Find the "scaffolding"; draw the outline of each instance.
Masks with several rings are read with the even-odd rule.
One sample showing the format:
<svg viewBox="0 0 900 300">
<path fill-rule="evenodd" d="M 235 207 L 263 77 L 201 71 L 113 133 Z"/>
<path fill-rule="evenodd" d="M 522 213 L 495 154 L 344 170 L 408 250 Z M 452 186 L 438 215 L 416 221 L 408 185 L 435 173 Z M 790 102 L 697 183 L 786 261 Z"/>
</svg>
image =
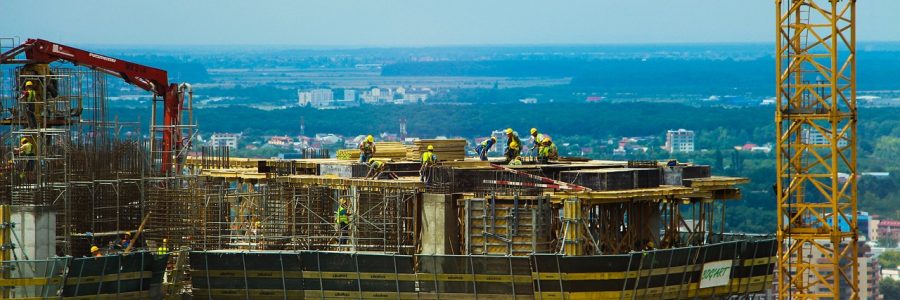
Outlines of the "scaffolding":
<svg viewBox="0 0 900 300">
<path fill-rule="evenodd" d="M 416 204 L 420 190 L 388 181 L 370 181 L 373 185 L 365 186 L 339 184 L 294 182 L 288 177 L 272 177 L 268 179 L 252 180 L 227 179 L 201 176 L 199 191 L 192 202 L 198 204 L 202 225 L 198 227 L 195 249 L 312 250 L 377 251 L 387 253 L 415 253 Z M 335 218 L 335 213 L 342 202 L 350 213 L 350 220 L 346 228 L 340 228 Z"/>
</svg>

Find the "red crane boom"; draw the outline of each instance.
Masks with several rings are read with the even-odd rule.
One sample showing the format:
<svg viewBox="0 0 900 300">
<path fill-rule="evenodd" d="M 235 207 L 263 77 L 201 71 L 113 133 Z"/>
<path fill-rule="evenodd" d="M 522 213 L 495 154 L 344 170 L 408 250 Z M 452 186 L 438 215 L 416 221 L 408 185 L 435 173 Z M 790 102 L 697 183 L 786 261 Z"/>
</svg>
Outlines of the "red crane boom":
<svg viewBox="0 0 900 300">
<path fill-rule="evenodd" d="M 179 124 L 184 101 L 184 94 L 177 84 L 168 84 L 167 71 L 86 51 L 41 39 L 28 39 L 26 42 L 0 55 L 0 64 L 13 63 L 33 63 L 48 64 L 60 60 L 71 62 L 75 65 L 83 66 L 121 78 L 126 82 L 148 91 L 153 92 L 155 96 L 161 96 L 164 104 L 163 120 L 162 163 L 162 174 L 168 173 L 176 140 L 180 141 L 180 133 L 177 129 Z M 14 58 L 24 52 L 27 60 L 18 60 Z"/>
</svg>

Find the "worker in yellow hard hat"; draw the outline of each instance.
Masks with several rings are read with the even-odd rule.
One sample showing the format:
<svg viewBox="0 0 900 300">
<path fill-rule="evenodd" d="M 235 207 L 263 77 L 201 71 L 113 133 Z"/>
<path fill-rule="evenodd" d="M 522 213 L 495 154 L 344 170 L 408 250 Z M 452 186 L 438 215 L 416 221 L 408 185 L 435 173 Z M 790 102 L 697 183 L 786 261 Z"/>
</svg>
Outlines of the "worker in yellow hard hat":
<svg viewBox="0 0 900 300">
<path fill-rule="evenodd" d="M 24 112 L 26 120 L 28 123 L 29 128 L 37 128 L 36 111 L 36 105 L 38 101 L 37 94 L 35 89 L 35 85 L 30 79 L 24 83 L 24 87 L 18 99 L 22 111 Z"/>
<path fill-rule="evenodd" d="M 360 155 L 360 163 L 366 163 L 373 157 L 376 152 L 376 146 L 375 148 L 374 138 L 372 135 L 368 135 L 364 141 L 359 145 Z"/>
<path fill-rule="evenodd" d="M 335 222 L 338 227 L 339 232 L 340 236 L 339 240 L 340 244 L 344 244 L 346 239 L 345 238 L 349 232 L 349 222 L 351 213 L 349 210 L 349 206 L 345 198 L 340 198 L 338 207 L 335 212 Z"/>
<path fill-rule="evenodd" d="M 434 165 L 437 161 L 437 156 L 434 152 L 434 145 L 428 145 L 425 152 L 422 153 L 422 160 L 420 168 L 420 180 L 423 182 L 427 182 L 430 177 L 431 171 L 430 167 Z"/>
<path fill-rule="evenodd" d="M 482 161 L 486 161 L 488 160 L 487 156 L 487 152 L 493 147 L 496 142 L 496 137 L 491 136 L 490 138 L 483 141 L 477 146 L 475 150 L 476 152 L 479 156 Z"/>
<path fill-rule="evenodd" d="M 366 179 L 377 179 L 384 171 L 386 167 L 386 163 L 382 161 L 373 158 L 368 160 L 368 164 L 369 170 L 366 176 Z"/>
<path fill-rule="evenodd" d="M 101 252 L 100 253 L 100 248 L 96 246 L 91 246 L 90 249 L 90 255 L 93 257 L 99 257 L 103 256 Z"/>
<path fill-rule="evenodd" d="M 532 138 L 532 143 L 531 152 L 534 153 L 538 153 L 543 141 L 544 137 L 544 135 L 538 132 L 539 131 L 535 128 L 531 128 L 530 130 L 530 134 Z"/>
<path fill-rule="evenodd" d="M 558 150 L 556 146 L 552 141 L 549 136 L 543 139 L 542 144 L 539 150 L 538 157 L 539 162 L 546 163 L 551 160 L 558 160 Z"/>
<path fill-rule="evenodd" d="M 20 147 L 14 148 L 13 151 L 16 155 L 17 154 L 26 160 L 24 172 L 20 173 L 20 179 L 27 179 L 29 182 L 32 181 L 35 164 L 35 147 L 30 138 L 24 137 L 20 139 Z"/>
<path fill-rule="evenodd" d="M 506 161 L 509 162 L 514 158 L 520 155 L 521 151 L 521 141 L 518 136 L 511 128 L 506 128 L 505 132 L 507 136 L 507 148 L 505 152 Z"/>
</svg>

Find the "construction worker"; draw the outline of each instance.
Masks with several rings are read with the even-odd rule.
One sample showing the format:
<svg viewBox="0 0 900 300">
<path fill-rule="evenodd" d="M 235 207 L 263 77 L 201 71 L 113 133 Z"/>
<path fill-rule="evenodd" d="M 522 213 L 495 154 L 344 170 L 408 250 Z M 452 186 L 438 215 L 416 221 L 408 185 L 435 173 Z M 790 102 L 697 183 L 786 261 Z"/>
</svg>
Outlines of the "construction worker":
<svg viewBox="0 0 900 300">
<path fill-rule="evenodd" d="M 24 157 L 26 161 L 24 171 L 23 173 L 20 173 L 20 179 L 25 179 L 26 176 L 29 182 L 31 181 L 35 165 L 35 147 L 29 138 L 25 137 L 20 139 L 20 147 L 13 149 L 15 153 L 19 155 Z"/>
<path fill-rule="evenodd" d="M 550 138 L 547 137 L 542 140 L 542 144 L 539 149 L 538 155 L 538 159 L 541 163 L 545 163 L 551 160 L 558 160 L 558 152 L 557 148 Z"/>
<path fill-rule="evenodd" d="M 433 145 L 428 145 L 425 152 L 423 152 L 422 157 L 422 162 L 420 168 L 420 180 L 425 183 L 430 177 L 430 169 L 429 167 L 433 166 L 437 162 L 437 157 L 434 153 L 434 149 Z"/>
<path fill-rule="evenodd" d="M 507 128 L 505 132 L 507 136 L 507 148 L 505 154 L 507 162 L 511 162 L 515 158 L 519 156 L 521 152 L 521 141 L 515 132 L 511 128 Z"/>
<path fill-rule="evenodd" d="M 360 163 L 367 163 L 374 155 L 376 151 L 376 147 L 374 142 L 374 138 L 372 135 L 368 135 L 364 141 L 359 145 L 360 155 Z"/>
<path fill-rule="evenodd" d="M 509 165 L 522 165 L 522 162 L 520 156 L 517 156 L 510 160 Z"/>
<path fill-rule="evenodd" d="M 93 257 L 101 257 L 103 256 L 101 252 L 100 253 L 100 248 L 96 246 L 91 246 L 90 249 L 90 255 Z"/>
<path fill-rule="evenodd" d="M 376 179 L 382 174 L 386 167 L 386 164 L 382 161 L 373 158 L 368 161 L 369 170 L 366 176 L 366 179 Z"/>
<path fill-rule="evenodd" d="M 123 235 L 123 239 L 121 240 L 121 244 L 120 244 L 122 249 L 127 249 L 129 246 L 131 242 L 131 233 L 130 231 L 126 231 Z"/>
<path fill-rule="evenodd" d="M 163 239 L 161 244 L 157 247 L 157 255 L 163 255 L 168 253 L 169 251 L 169 249 L 167 245 L 167 239 Z"/>
<path fill-rule="evenodd" d="M 35 90 L 35 84 L 29 80 L 25 82 L 24 87 L 18 99 L 18 100 L 21 105 L 21 111 L 24 111 L 26 119 L 28 123 L 29 128 L 37 128 L 36 111 L 37 93 Z"/>
<path fill-rule="evenodd" d="M 538 132 L 539 131 L 535 128 L 531 128 L 530 130 L 530 134 L 532 138 L 532 143 L 531 152 L 534 153 L 538 153 L 543 141 L 544 137 L 544 135 Z"/>
<path fill-rule="evenodd" d="M 339 239 L 340 244 L 345 244 L 345 237 L 349 232 L 349 217 L 351 213 L 348 209 L 348 205 L 346 199 L 341 198 L 339 202 L 339 206 L 335 213 L 335 221 L 337 226 L 340 231 L 341 236 Z"/>
<path fill-rule="evenodd" d="M 479 156 L 482 162 L 483 161 L 487 161 L 487 153 L 493 146 L 496 142 L 496 138 L 492 136 L 490 138 L 483 141 L 477 146 L 475 150 L 476 152 Z"/>
</svg>

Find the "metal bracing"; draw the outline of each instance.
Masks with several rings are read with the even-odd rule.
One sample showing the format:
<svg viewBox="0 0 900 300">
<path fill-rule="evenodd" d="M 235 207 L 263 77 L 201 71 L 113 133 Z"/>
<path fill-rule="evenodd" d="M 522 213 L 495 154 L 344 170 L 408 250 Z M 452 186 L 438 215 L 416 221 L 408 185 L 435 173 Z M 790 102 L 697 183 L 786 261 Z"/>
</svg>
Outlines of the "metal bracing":
<svg viewBox="0 0 900 300">
<path fill-rule="evenodd" d="M 778 217 L 778 298 L 816 299 L 821 298 L 858 299 L 857 224 L 857 132 L 855 32 L 855 0 L 776 0 L 777 34 L 777 107 L 776 115 L 777 139 L 777 180 L 776 184 Z"/>
</svg>

